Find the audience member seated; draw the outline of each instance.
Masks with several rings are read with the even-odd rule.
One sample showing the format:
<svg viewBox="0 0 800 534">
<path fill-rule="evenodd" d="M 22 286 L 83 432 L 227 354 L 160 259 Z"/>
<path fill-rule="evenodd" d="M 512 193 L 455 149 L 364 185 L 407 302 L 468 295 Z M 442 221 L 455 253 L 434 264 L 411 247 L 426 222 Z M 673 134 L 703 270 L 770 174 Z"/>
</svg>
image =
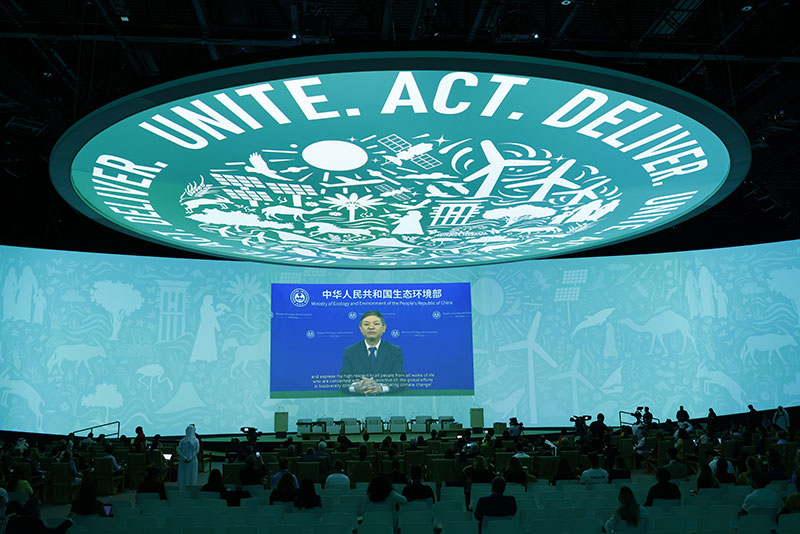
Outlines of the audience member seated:
<svg viewBox="0 0 800 534">
<path fill-rule="evenodd" d="M 672 500 L 676 499 L 680 502 L 681 494 L 678 486 L 670 482 L 670 473 L 664 468 L 658 468 L 656 474 L 657 483 L 650 488 L 644 506 L 652 506 L 655 499 Z"/>
<path fill-rule="evenodd" d="M 380 504 L 385 504 L 388 510 L 395 511 L 400 505 L 408 503 L 408 499 L 395 491 L 391 482 L 387 475 L 383 474 L 377 474 L 371 480 L 366 490 L 369 503 Z"/>
<path fill-rule="evenodd" d="M 521 484 L 523 487 L 527 487 L 528 482 L 536 482 L 537 478 L 533 475 L 528 473 L 523 467 L 518 457 L 513 457 L 509 459 L 509 463 L 507 467 L 504 471 L 504 477 L 508 484 L 509 483 Z"/>
<path fill-rule="evenodd" d="M 343 489 L 350 490 L 350 479 L 344 472 L 344 463 L 340 460 L 335 460 L 332 473 L 326 478 L 324 486 L 325 489 Z"/>
<path fill-rule="evenodd" d="M 245 466 L 239 471 L 240 482 L 242 486 L 251 485 L 258 485 L 263 486 L 264 482 L 264 478 L 267 474 L 266 468 L 261 461 L 260 457 L 250 454 L 245 461 Z"/>
<path fill-rule="evenodd" d="M 301 456 L 296 460 L 299 462 L 315 462 L 319 461 L 318 457 L 317 457 L 314 448 L 308 448 L 305 454 Z"/>
<path fill-rule="evenodd" d="M 201 492 L 218 492 L 222 498 L 226 498 L 227 490 L 223 482 L 222 472 L 218 469 L 212 469 L 209 474 L 207 483 L 201 487 Z"/>
<path fill-rule="evenodd" d="M 277 503 L 293 503 L 298 491 L 296 477 L 287 471 L 283 473 L 276 486 L 271 493 L 269 503 L 271 505 Z"/>
<path fill-rule="evenodd" d="M 55 528 L 48 528 L 40 518 L 41 504 L 37 497 L 31 497 L 25 504 L 21 513 L 10 518 L 8 522 L 5 534 L 60 534 L 65 532 L 71 527 L 73 523 L 71 519 L 67 519 Z"/>
<path fill-rule="evenodd" d="M 69 471 L 72 478 L 72 484 L 75 485 L 80 484 L 82 480 L 82 474 L 77 468 L 76 464 L 71 451 L 65 450 L 62 457 L 62 463 L 69 463 Z"/>
<path fill-rule="evenodd" d="M 139 450 L 144 451 L 146 447 L 146 437 L 143 430 L 142 426 L 137 426 L 135 430 L 136 435 L 134 439 L 134 446 Z"/>
<path fill-rule="evenodd" d="M 752 485 L 752 475 L 757 472 L 760 473 L 761 469 L 758 459 L 754 456 L 748 456 L 745 462 L 746 470 L 740 473 L 736 481 L 736 485 L 741 485 L 748 486 Z"/>
<path fill-rule="evenodd" d="M 664 467 L 670 474 L 671 479 L 678 480 L 686 480 L 688 477 L 688 467 L 678 459 L 678 450 L 674 447 L 670 447 L 666 450 L 670 460 Z"/>
<path fill-rule="evenodd" d="M 599 467 L 599 458 L 597 453 L 592 452 L 587 456 L 591 467 L 583 472 L 580 479 L 580 484 L 588 484 L 609 483 L 609 474 L 606 470 Z"/>
<path fill-rule="evenodd" d="M 81 485 L 77 495 L 71 506 L 70 515 L 79 515 L 83 516 L 96 515 L 104 517 L 108 516 L 105 511 L 104 503 L 97 499 L 97 489 L 96 482 L 89 476 Z"/>
<path fill-rule="evenodd" d="M 397 484 L 403 486 L 407 484 L 408 480 L 405 474 L 400 472 L 400 463 L 398 459 L 394 458 L 391 464 L 391 471 L 388 475 L 390 479 L 393 484 Z"/>
<path fill-rule="evenodd" d="M 277 487 L 284 474 L 288 474 L 294 483 L 294 487 L 298 489 L 299 485 L 297 479 L 295 475 L 288 471 L 288 458 L 281 456 L 278 461 L 279 463 L 279 471 L 272 476 L 270 480 L 270 487 L 274 489 Z"/>
<path fill-rule="evenodd" d="M 161 472 L 158 468 L 152 467 L 147 470 L 145 478 L 137 489 L 137 493 L 154 493 L 159 495 L 160 500 L 167 500 L 167 497 L 165 485 L 161 477 Z"/>
<path fill-rule="evenodd" d="M 471 465 L 466 467 L 462 470 L 470 483 L 490 483 L 494 477 L 494 472 L 487 464 L 486 459 L 481 455 L 477 455 Z"/>
<path fill-rule="evenodd" d="M 721 484 L 730 484 L 735 483 L 736 478 L 735 475 L 730 472 L 729 467 L 733 464 L 731 464 L 723 457 L 718 457 L 716 460 L 715 470 L 714 474 L 717 480 Z"/>
<path fill-rule="evenodd" d="M 768 480 L 762 473 L 754 473 L 752 476 L 752 483 L 753 491 L 746 496 L 742 505 L 740 515 L 746 515 L 757 510 L 765 511 L 776 516 L 783 510 L 784 504 L 778 495 L 771 490 L 766 488 Z"/>
<path fill-rule="evenodd" d="M 699 489 L 708 488 L 719 488 L 719 483 L 708 464 L 701 462 L 699 471 L 696 476 L 696 489 L 699 493 Z"/>
<path fill-rule="evenodd" d="M 294 499 L 294 507 L 300 509 L 306 509 L 321 508 L 322 505 L 320 496 L 316 493 L 313 481 L 309 478 L 304 478 L 302 481 Z"/>
<path fill-rule="evenodd" d="M 634 494 L 630 487 L 626 486 L 622 486 L 619 491 L 618 498 L 619 506 L 614 513 L 606 522 L 602 530 L 611 533 L 617 532 L 646 533 L 648 530 L 648 513 L 646 509 L 638 504 Z"/>
<path fill-rule="evenodd" d="M 787 496 L 781 514 L 796 513 L 800 513 L 800 477 L 795 477 L 795 487 L 796 493 Z"/>
<path fill-rule="evenodd" d="M 497 477 L 492 480 L 491 487 L 491 495 L 479 498 L 475 507 L 474 516 L 477 521 L 481 524 L 484 517 L 507 517 L 514 516 L 517 511 L 517 506 L 516 499 L 512 496 L 505 496 L 504 493 L 506 486 L 505 478 Z"/>
<path fill-rule="evenodd" d="M 623 456 L 617 455 L 614 460 L 614 465 L 610 473 L 610 479 L 612 480 L 631 479 L 631 472 Z"/>
<path fill-rule="evenodd" d="M 525 443 L 521 440 L 516 442 L 515 447 L 515 453 L 513 457 L 520 458 L 529 458 L 530 456 L 525 451 Z"/>
<path fill-rule="evenodd" d="M 764 475 L 769 482 L 774 481 L 788 480 L 789 478 L 779 454 L 775 449 L 770 449 L 767 453 L 767 459 L 768 467 Z"/>
<path fill-rule="evenodd" d="M 555 475 L 553 481 L 564 480 L 576 480 L 576 475 L 569 462 L 564 456 L 559 456 L 559 458 Z"/>
<path fill-rule="evenodd" d="M 33 489 L 29 481 L 24 476 L 24 472 L 22 468 L 13 469 L 8 478 L 6 485 L 7 490 L 11 492 L 25 492 L 29 497 L 33 497 Z"/>
<path fill-rule="evenodd" d="M 521 434 L 522 430 L 522 425 L 518 421 L 516 417 L 512 417 L 509 421 L 508 429 L 509 435 L 512 439 L 518 438 Z"/>
<path fill-rule="evenodd" d="M 429 486 L 422 483 L 422 468 L 418 465 L 412 465 L 409 470 L 409 476 L 410 480 L 406 486 L 402 489 L 402 495 L 409 501 L 417 501 L 428 500 L 433 504 L 435 501 L 435 496 L 432 488 Z"/>
<path fill-rule="evenodd" d="M 121 471 L 125 468 L 123 466 L 119 465 L 114 455 L 114 451 L 113 446 L 109 443 L 107 443 L 104 448 L 106 455 L 103 457 L 112 459 L 112 467 L 115 472 Z"/>
</svg>

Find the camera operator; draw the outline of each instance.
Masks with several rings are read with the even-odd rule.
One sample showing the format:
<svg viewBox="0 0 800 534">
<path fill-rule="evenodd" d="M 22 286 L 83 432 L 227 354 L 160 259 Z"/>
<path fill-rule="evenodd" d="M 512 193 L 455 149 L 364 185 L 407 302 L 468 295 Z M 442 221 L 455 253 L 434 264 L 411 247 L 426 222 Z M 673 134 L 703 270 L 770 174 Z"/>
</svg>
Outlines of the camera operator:
<svg viewBox="0 0 800 534">
<path fill-rule="evenodd" d="M 511 438 L 515 439 L 519 437 L 522 433 L 523 428 L 521 424 L 516 417 L 512 417 L 509 421 L 508 431 Z"/>
<path fill-rule="evenodd" d="M 598 413 L 596 420 L 589 425 L 589 433 L 590 445 L 593 451 L 602 452 L 609 438 L 610 431 L 609 427 L 604 424 L 604 414 Z"/>
</svg>

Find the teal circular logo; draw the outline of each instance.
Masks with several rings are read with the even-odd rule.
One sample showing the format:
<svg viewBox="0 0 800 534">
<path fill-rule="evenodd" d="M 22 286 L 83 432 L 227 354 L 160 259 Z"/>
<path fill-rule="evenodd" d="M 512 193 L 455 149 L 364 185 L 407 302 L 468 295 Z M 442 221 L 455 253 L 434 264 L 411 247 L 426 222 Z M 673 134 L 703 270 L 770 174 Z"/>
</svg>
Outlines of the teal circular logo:
<svg viewBox="0 0 800 534">
<path fill-rule="evenodd" d="M 136 93 L 94 113 L 66 133 L 54 150 L 50 172 L 59 191 L 80 210 L 117 228 L 165 244 L 219 256 L 300 265 L 377 268 L 458 266 L 560 255 L 628 239 L 671 225 L 716 203 L 740 183 L 749 165 L 749 146 L 742 130 L 721 111 L 687 94 L 652 81 L 587 66 L 519 57 L 458 53 L 373 53 L 312 57 L 230 69 L 181 80 Z"/>
</svg>

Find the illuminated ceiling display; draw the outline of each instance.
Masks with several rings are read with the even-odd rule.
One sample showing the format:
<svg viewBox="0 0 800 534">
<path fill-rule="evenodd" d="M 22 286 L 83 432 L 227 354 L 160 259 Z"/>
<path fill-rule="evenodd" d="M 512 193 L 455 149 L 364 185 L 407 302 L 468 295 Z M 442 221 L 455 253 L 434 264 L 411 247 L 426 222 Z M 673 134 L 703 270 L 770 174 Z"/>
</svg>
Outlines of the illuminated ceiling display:
<svg viewBox="0 0 800 534">
<path fill-rule="evenodd" d="M 715 204 L 741 182 L 751 160 L 746 136 L 731 119 L 706 102 L 659 83 L 595 67 L 520 57 L 481 54 L 416 52 L 320 56 L 232 68 L 172 82 L 121 99 L 87 117 L 66 133 L 53 151 L 51 175 L 61 194 L 81 211 L 115 228 L 169 245 L 220 256 L 292 264 L 369 268 L 457 266 L 554 256 L 629 239 L 675 223 Z"/>
</svg>

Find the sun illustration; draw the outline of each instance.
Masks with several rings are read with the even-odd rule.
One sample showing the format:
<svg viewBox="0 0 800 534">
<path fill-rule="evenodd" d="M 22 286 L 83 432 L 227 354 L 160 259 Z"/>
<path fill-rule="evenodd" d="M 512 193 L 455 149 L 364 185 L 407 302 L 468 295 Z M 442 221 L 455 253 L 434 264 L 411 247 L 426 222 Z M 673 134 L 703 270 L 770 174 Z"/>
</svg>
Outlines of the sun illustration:
<svg viewBox="0 0 800 534">
<path fill-rule="evenodd" d="M 180 200 L 188 219 L 209 236 L 244 248 L 248 255 L 289 262 L 300 253 L 304 263 L 345 264 L 356 266 L 427 265 L 486 261 L 525 255 L 540 246 L 547 246 L 589 231 L 599 220 L 619 207 L 622 195 L 612 178 L 593 166 L 524 143 L 471 138 L 451 139 L 425 132 L 409 136 L 388 132 L 355 138 L 315 140 L 309 143 L 254 148 L 244 161 L 229 161 L 188 182 Z"/>
</svg>

